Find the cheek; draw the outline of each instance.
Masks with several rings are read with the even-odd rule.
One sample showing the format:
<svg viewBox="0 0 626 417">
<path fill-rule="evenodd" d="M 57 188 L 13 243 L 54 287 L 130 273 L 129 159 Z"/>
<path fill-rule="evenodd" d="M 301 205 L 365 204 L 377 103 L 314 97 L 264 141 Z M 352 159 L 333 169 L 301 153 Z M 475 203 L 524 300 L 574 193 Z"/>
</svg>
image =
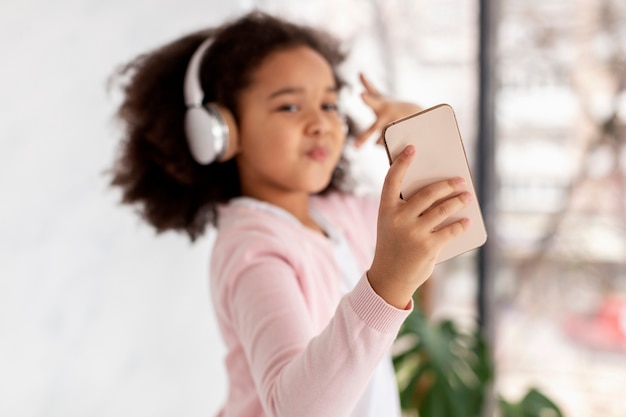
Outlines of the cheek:
<svg viewBox="0 0 626 417">
<path fill-rule="evenodd" d="M 239 134 L 239 142 L 240 152 L 244 154 L 250 154 L 255 155 L 264 150 L 268 146 L 263 146 L 270 142 L 265 132 L 263 124 L 245 123 L 241 123 Z"/>
<path fill-rule="evenodd" d="M 347 136 L 342 132 L 335 141 L 335 145 L 334 147 L 335 151 L 338 156 L 338 157 L 342 154 L 345 147 Z"/>
<path fill-rule="evenodd" d="M 242 135 L 240 141 L 239 153 L 244 162 L 259 169 L 267 171 L 274 171 L 280 167 L 281 162 L 285 162 L 292 158 L 294 154 L 293 141 L 286 140 L 271 130 L 263 127 L 254 130 L 246 129 L 242 130 Z"/>
</svg>

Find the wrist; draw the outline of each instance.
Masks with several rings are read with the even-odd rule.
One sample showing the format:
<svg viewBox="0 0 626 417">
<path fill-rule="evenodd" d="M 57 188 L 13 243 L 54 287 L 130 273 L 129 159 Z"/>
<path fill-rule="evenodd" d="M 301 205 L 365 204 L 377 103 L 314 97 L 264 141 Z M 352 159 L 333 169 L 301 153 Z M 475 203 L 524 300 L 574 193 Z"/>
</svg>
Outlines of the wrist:
<svg viewBox="0 0 626 417">
<path fill-rule="evenodd" d="M 386 303 L 398 309 L 404 310 L 408 308 L 410 305 L 414 290 L 390 279 L 388 279 L 386 275 L 381 274 L 373 268 L 367 271 L 366 276 L 371 287 L 377 295 L 383 299 Z"/>
</svg>

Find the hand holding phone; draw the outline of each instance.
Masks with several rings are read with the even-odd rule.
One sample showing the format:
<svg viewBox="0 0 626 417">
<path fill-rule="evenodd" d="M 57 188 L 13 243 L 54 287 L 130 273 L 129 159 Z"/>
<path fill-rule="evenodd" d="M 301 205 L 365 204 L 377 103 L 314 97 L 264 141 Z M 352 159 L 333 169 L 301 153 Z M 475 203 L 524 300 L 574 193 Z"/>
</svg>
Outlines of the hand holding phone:
<svg viewBox="0 0 626 417">
<path fill-rule="evenodd" d="M 402 198 L 408 199 L 420 189 L 437 181 L 460 176 L 465 179 L 468 191 L 475 195 L 474 187 L 465 151 L 452 107 L 446 104 L 440 104 L 389 124 L 383 129 L 383 141 L 391 163 L 408 144 L 415 146 L 416 154 L 403 179 L 401 188 Z M 477 200 L 448 219 L 442 226 L 463 218 L 469 218 L 472 222 L 469 230 L 454 239 L 443 247 L 436 262 L 439 263 L 485 244 L 487 236 L 481 211 Z"/>
</svg>

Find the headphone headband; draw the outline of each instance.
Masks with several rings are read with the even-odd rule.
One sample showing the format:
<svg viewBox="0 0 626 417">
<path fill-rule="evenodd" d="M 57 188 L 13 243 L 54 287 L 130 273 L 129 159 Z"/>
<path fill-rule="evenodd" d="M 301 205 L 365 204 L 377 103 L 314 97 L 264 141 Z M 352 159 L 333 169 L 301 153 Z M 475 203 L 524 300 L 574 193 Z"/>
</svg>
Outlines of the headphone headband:
<svg viewBox="0 0 626 417">
<path fill-rule="evenodd" d="M 184 89 L 185 103 L 187 107 L 202 107 L 204 96 L 204 92 L 201 87 L 199 73 L 202 60 L 206 51 L 211 45 L 213 42 L 213 38 L 208 38 L 197 48 L 192 57 L 187 68 L 184 83 Z"/>
</svg>

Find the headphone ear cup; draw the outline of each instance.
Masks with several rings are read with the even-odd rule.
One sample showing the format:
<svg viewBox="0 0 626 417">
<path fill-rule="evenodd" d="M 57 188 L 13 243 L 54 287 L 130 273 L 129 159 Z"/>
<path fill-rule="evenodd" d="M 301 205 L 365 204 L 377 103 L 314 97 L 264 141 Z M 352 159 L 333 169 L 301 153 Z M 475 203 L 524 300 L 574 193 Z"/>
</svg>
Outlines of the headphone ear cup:
<svg viewBox="0 0 626 417">
<path fill-rule="evenodd" d="M 219 162 L 224 162 L 233 158 L 239 152 L 239 135 L 237 125 L 234 117 L 231 111 L 230 111 L 225 107 L 216 103 L 211 103 L 209 104 L 219 116 L 226 130 L 227 134 L 226 140 L 224 141 L 225 147 L 222 154 L 219 158 Z"/>
<path fill-rule="evenodd" d="M 210 103 L 204 107 L 189 107 L 185 115 L 185 131 L 189 147 L 193 157 L 200 165 L 206 165 L 216 161 L 221 162 L 231 158 L 236 152 L 237 134 L 235 121 L 231 113 L 225 108 L 214 103 Z"/>
</svg>

